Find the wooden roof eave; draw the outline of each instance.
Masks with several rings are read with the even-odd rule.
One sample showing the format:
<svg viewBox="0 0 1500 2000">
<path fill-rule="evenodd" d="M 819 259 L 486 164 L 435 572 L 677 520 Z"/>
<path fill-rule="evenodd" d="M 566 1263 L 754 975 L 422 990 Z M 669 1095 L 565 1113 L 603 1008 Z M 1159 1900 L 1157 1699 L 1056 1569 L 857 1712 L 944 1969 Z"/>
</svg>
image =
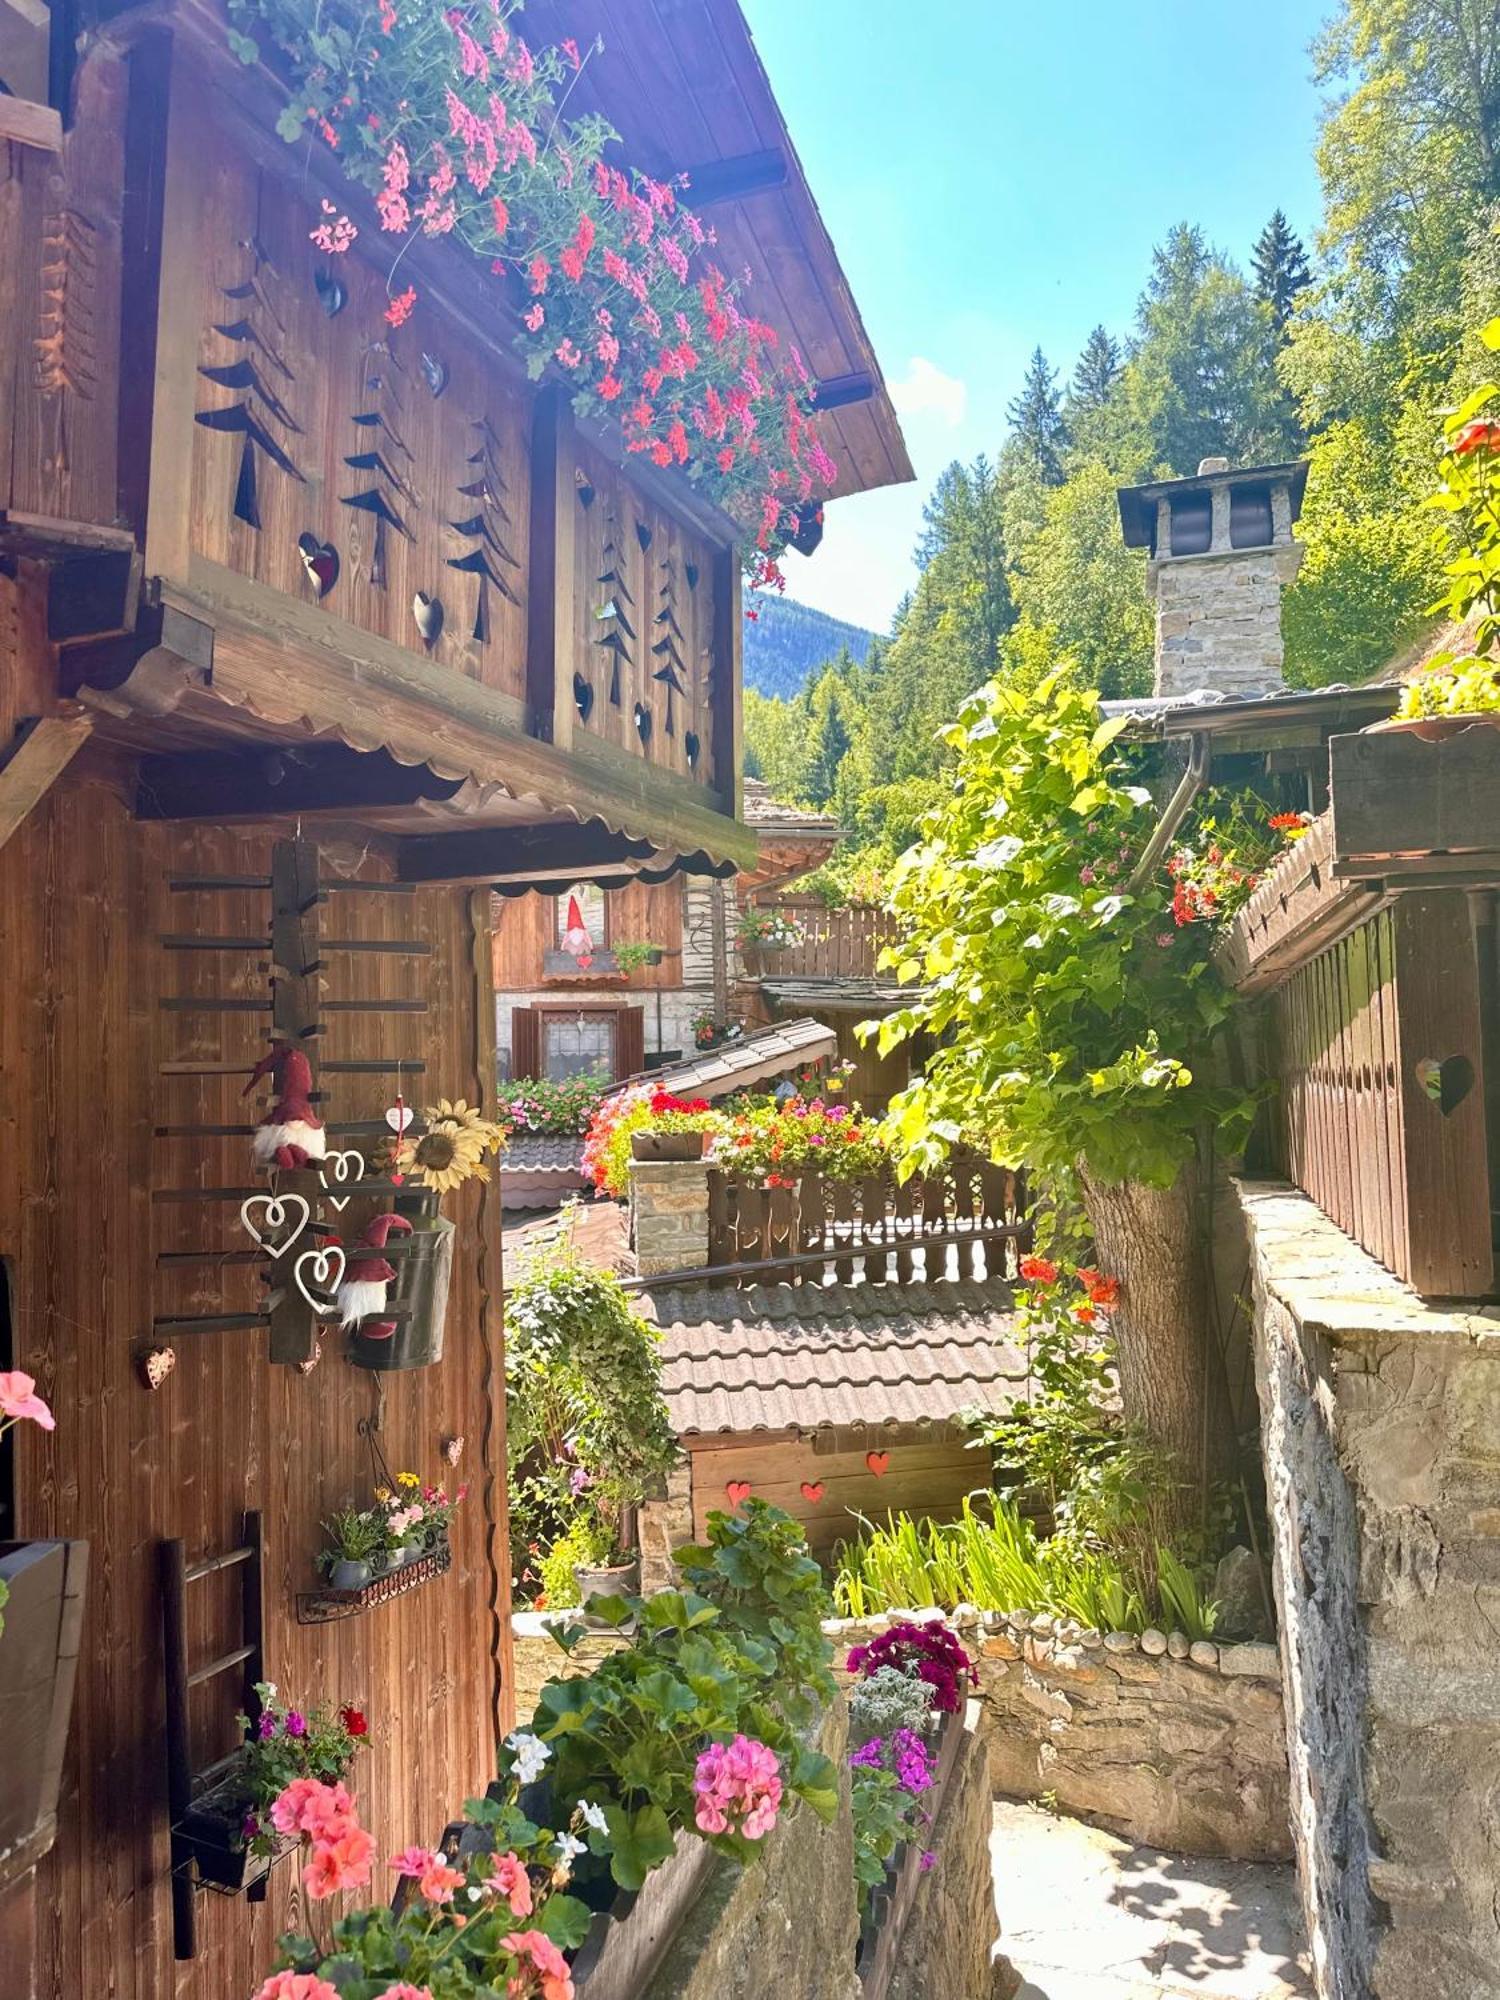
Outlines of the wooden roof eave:
<svg viewBox="0 0 1500 2000">
<path fill-rule="evenodd" d="M 384 751 L 401 766 L 426 766 L 438 779 L 461 781 L 456 810 L 471 822 L 494 794 L 534 806 L 536 822 L 593 822 L 659 855 L 705 856 L 716 868 L 748 865 L 757 853 L 756 835 L 729 812 L 719 794 L 604 743 L 587 740 L 564 751 L 531 733 L 525 705 L 321 610 L 317 612 L 218 565 L 194 558 L 190 588 L 165 583 L 144 636 L 65 651 L 61 685 L 139 745 L 170 717 L 178 742 L 334 741 L 360 752 Z M 415 805 L 412 832 L 432 832 L 431 809 Z"/>
</svg>

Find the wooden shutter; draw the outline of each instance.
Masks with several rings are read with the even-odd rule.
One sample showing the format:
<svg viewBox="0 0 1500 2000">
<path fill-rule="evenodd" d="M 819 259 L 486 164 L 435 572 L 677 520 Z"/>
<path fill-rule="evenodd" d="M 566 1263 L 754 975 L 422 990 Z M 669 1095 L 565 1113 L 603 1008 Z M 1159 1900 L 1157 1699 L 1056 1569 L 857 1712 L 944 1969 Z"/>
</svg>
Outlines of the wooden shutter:
<svg viewBox="0 0 1500 2000">
<path fill-rule="evenodd" d="M 644 1034 L 644 1010 L 640 1007 L 621 1006 L 617 1011 L 615 1047 L 615 1070 L 616 1078 L 632 1075 L 645 1068 Z"/>
<path fill-rule="evenodd" d="M 513 1077 L 535 1078 L 541 1074 L 541 1014 L 538 1008 L 517 1006 L 511 1010 L 511 1073 Z"/>
</svg>

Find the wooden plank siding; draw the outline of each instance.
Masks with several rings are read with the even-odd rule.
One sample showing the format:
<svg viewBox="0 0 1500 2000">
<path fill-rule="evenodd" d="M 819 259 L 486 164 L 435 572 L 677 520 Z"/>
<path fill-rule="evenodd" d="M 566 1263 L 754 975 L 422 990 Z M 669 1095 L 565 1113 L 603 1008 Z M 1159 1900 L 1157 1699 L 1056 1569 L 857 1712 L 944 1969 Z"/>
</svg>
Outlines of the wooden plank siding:
<svg viewBox="0 0 1500 2000">
<path fill-rule="evenodd" d="M 702 1538 L 710 1511 L 729 1509 L 728 1485 L 748 1480 L 754 1495 L 784 1510 L 803 1525 L 813 1553 L 826 1562 L 838 1542 L 853 1539 L 860 1531 L 859 1515 L 880 1524 L 892 1510 L 945 1522 L 958 1518 L 966 1494 L 992 1486 L 992 1466 L 989 1448 L 972 1449 L 940 1426 L 932 1437 L 914 1442 L 889 1441 L 879 1426 L 871 1426 L 862 1441 L 851 1444 L 842 1433 L 826 1442 L 843 1448 L 826 1449 L 822 1438 L 770 1434 L 750 1439 L 691 1438 L 684 1440 L 691 1462 L 694 1535 Z M 868 1453 L 887 1454 L 887 1469 L 879 1475 L 869 1466 Z"/>
<path fill-rule="evenodd" d="M 245 1138 L 156 1137 L 159 1126 L 243 1121 L 242 1076 L 264 1047 L 258 1016 L 162 1010 L 162 996 L 263 993 L 266 968 L 251 955 L 163 951 L 162 934 L 253 935 L 265 926 L 265 897 L 240 889 L 172 894 L 172 877 L 268 875 L 273 831 L 132 823 L 123 786 L 74 767 L 0 852 L 0 935 L 10 996 L 0 1015 L 0 1236 L 14 1303 L 14 1363 L 34 1374 L 58 1415 L 56 1433 L 15 1436 L 19 1533 L 87 1538 L 92 1571 L 58 1842 L 38 1875 L 39 2000 L 223 2000 L 252 1991 L 270 1963 L 276 1932 L 303 1919 L 294 1867 L 274 1870 L 268 1903 L 200 1897 L 201 1957 L 174 1965 L 169 1917 L 156 1552 L 162 1537 L 183 1536 L 190 1556 L 231 1546 L 247 1507 L 265 1515 L 268 1671 L 289 1697 L 356 1702 L 372 1728 L 352 1781 L 380 1851 L 436 1837 L 445 1819 L 492 1774 L 496 1733 L 510 1721 L 502 1688 L 508 1635 L 498 1197 L 472 1188 L 446 1204 L 461 1230 L 441 1365 L 381 1379 L 347 1365 L 335 1333 L 312 1374 L 268 1366 L 264 1332 L 206 1332 L 177 1338 L 175 1370 L 153 1395 L 136 1373 L 156 1316 L 254 1307 L 255 1267 L 156 1266 L 158 1252 L 245 1247 L 233 1203 L 153 1201 L 153 1189 L 236 1186 L 248 1178 Z M 418 993 L 431 1003 L 426 1016 L 330 1013 L 322 1060 L 376 1058 L 395 1046 L 427 1064 L 404 1092 L 489 1098 L 492 1070 L 487 897 L 433 888 L 404 896 L 340 895 L 340 927 L 349 934 L 421 939 L 432 953 L 411 961 L 355 952 L 324 973 L 342 997 Z M 295 1623 L 295 1592 L 309 1587 L 323 1518 L 370 1487 L 370 1455 L 355 1426 L 378 1411 L 391 1467 L 469 1481 L 448 1576 L 355 1620 L 310 1628 Z M 327 1119 L 378 1118 L 395 1093 L 390 1076 L 328 1075 Z M 195 1596 L 194 1659 L 223 1649 L 233 1610 L 209 1582 Z M 356 842 L 323 854 L 327 873 L 378 876 L 381 859 Z M 229 1716 L 203 1708 L 193 1718 L 203 1760 L 228 1746 Z M 456 1474 L 442 1466 L 442 1440 L 467 1439 Z"/>
<path fill-rule="evenodd" d="M 661 964 L 639 967 L 624 985 L 612 981 L 610 993 L 680 989 L 683 984 L 683 889 L 680 880 L 657 884 L 632 882 L 604 893 L 606 917 L 605 935 L 594 942 L 603 947 L 625 940 L 655 944 L 664 952 Z M 543 967 L 545 953 L 556 948 L 556 907 L 554 898 L 531 894 L 493 899 L 494 983 L 497 992 L 548 990 Z"/>
<path fill-rule="evenodd" d="M 876 973 L 880 950 L 896 936 L 895 920 L 876 904 L 857 904 L 834 910 L 816 898 L 780 897 L 768 899 L 770 906 L 786 913 L 802 930 L 801 942 L 764 954 L 764 969 L 773 977 L 867 978 Z"/>
<path fill-rule="evenodd" d="M 1485 1057 L 1477 962 L 1467 897 L 1459 891 L 1406 894 L 1308 961 L 1273 996 L 1281 1167 L 1341 1227 L 1424 1296 L 1478 1298 L 1491 1291 L 1494 1273 L 1485 1110 Z"/>
</svg>

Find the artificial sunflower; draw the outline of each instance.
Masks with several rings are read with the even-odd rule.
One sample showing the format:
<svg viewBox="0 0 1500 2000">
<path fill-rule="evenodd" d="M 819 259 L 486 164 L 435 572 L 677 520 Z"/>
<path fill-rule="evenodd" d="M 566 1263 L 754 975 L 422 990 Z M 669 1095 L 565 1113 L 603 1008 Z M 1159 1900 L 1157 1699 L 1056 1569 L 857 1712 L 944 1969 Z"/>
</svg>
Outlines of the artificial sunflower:
<svg viewBox="0 0 1500 2000">
<path fill-rule="evenodd" d="M 453 1101 L 442 1099 L 423 1110 L 424 1130 L 419 1134 L 403 1133 L 386 1147 L 382 1164 L 390 1171 L 399 1173 L 436 1192 L 448 1192 L 472 1178 L 488 1181 L 491 1172 L 483 1160 L 486 1153 L 500 1150 L 508 1135 L 504 1126 L 484 1118 L 481 1112 L 461 1099 Z"/>
</svg>

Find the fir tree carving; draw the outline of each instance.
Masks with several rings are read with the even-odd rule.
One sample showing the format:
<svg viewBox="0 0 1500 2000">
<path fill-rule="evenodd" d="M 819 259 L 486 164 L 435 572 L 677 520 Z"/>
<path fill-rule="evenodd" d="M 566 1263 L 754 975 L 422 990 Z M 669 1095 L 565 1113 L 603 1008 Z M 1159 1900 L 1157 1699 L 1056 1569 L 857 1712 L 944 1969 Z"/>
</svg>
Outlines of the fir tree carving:
<svg viewBox="0 0 1500 2000">
<path fill-rule="evenodd" d="M 506 535 L 514 526 L 505 498 L 508 488 L 502 472 L 500 439 L 486 415 L 476 420 L 477 448 L 466 458 L 467 480 L 457 488 L 460 497 L 472 510 L 449 524 L 454 532 L 474 543 L 468 554 L 448 559 L 448 566 L 462 573 L 477 576 L 478 582 L 472 638 L 483 644 L 489 637 L 488 591 L 493 588 L 514 605 L 521 601 L 503 572 L 508 569 L 519 571 L 520 563 L 507 544 Z"/>
<path fill-rule="evenodd" d="M 279 278 L 258 237 L 240 243 L 247 274 L 233 285 L 220 287 L 225 304 L 223 320 L 214 322 L 214 332 L 237 347 L 236 359 L 226 364 L 200 365 L 198 373 L 217 389 L 231 391 L 236 400 L 197 411 L 195 421 L 209 430 L 239 435 L 242 441 L 232 508 L 234 516 L 255 529 L 260 529 L 260 460 L 267 460 L 278 470 L 302 484 L 305 478 L 291 457 L 291 439 L 302 433 L 285 400 L 294 383 L 294 375 L 281 356 L 285 327 L 273 301 Z"/>
<path fill-rule="evenodd" d="M 670 555 L 660 563 L 661 580 L 653 631 L 655 635 L 651 650 L 653 659 L 658 663 L 651 677 L 666 688 L 665 735 L 675 736 L 675 698 L 687 694 L 682 674 L 687 670 L 683 654 L 685 642 L 676 607 L 676 566 Z"/>
<path fill-rule="evenodd" d="M 393 336 L 388 335 L 367 345 L 361 358 L 359 391 L 353 416 L 357 446 L 343 461 L 358 476 L 356 491 L 343 497 L 340 504 L 370 515 L 374 523 L 369 575 L 374 586 L 386 587 L 387 533 L 392 530 L 411 542 L 415 537 L 404 515 L 420 503 L 409 481 L 412 455 L 403 438 L 401 379 L 406 372 L 396 352 Z"/>
<path fill-rule="evenodd" d="M 607 593 L 604 603 L 595 611 L 595 621 L 606 627 L 594 642 L 611 655 L 611 674 L 608 693 L 610 705 L 621 706 L 621 663 L 633 664 L 632 646 L 638 637 L 629 615 L 635 604 L 628 580 L 628 560 L 620 531 L 618 515 L 612 511 L 606 516 L 601 571 L 596 581 Z"/>
</svg>

